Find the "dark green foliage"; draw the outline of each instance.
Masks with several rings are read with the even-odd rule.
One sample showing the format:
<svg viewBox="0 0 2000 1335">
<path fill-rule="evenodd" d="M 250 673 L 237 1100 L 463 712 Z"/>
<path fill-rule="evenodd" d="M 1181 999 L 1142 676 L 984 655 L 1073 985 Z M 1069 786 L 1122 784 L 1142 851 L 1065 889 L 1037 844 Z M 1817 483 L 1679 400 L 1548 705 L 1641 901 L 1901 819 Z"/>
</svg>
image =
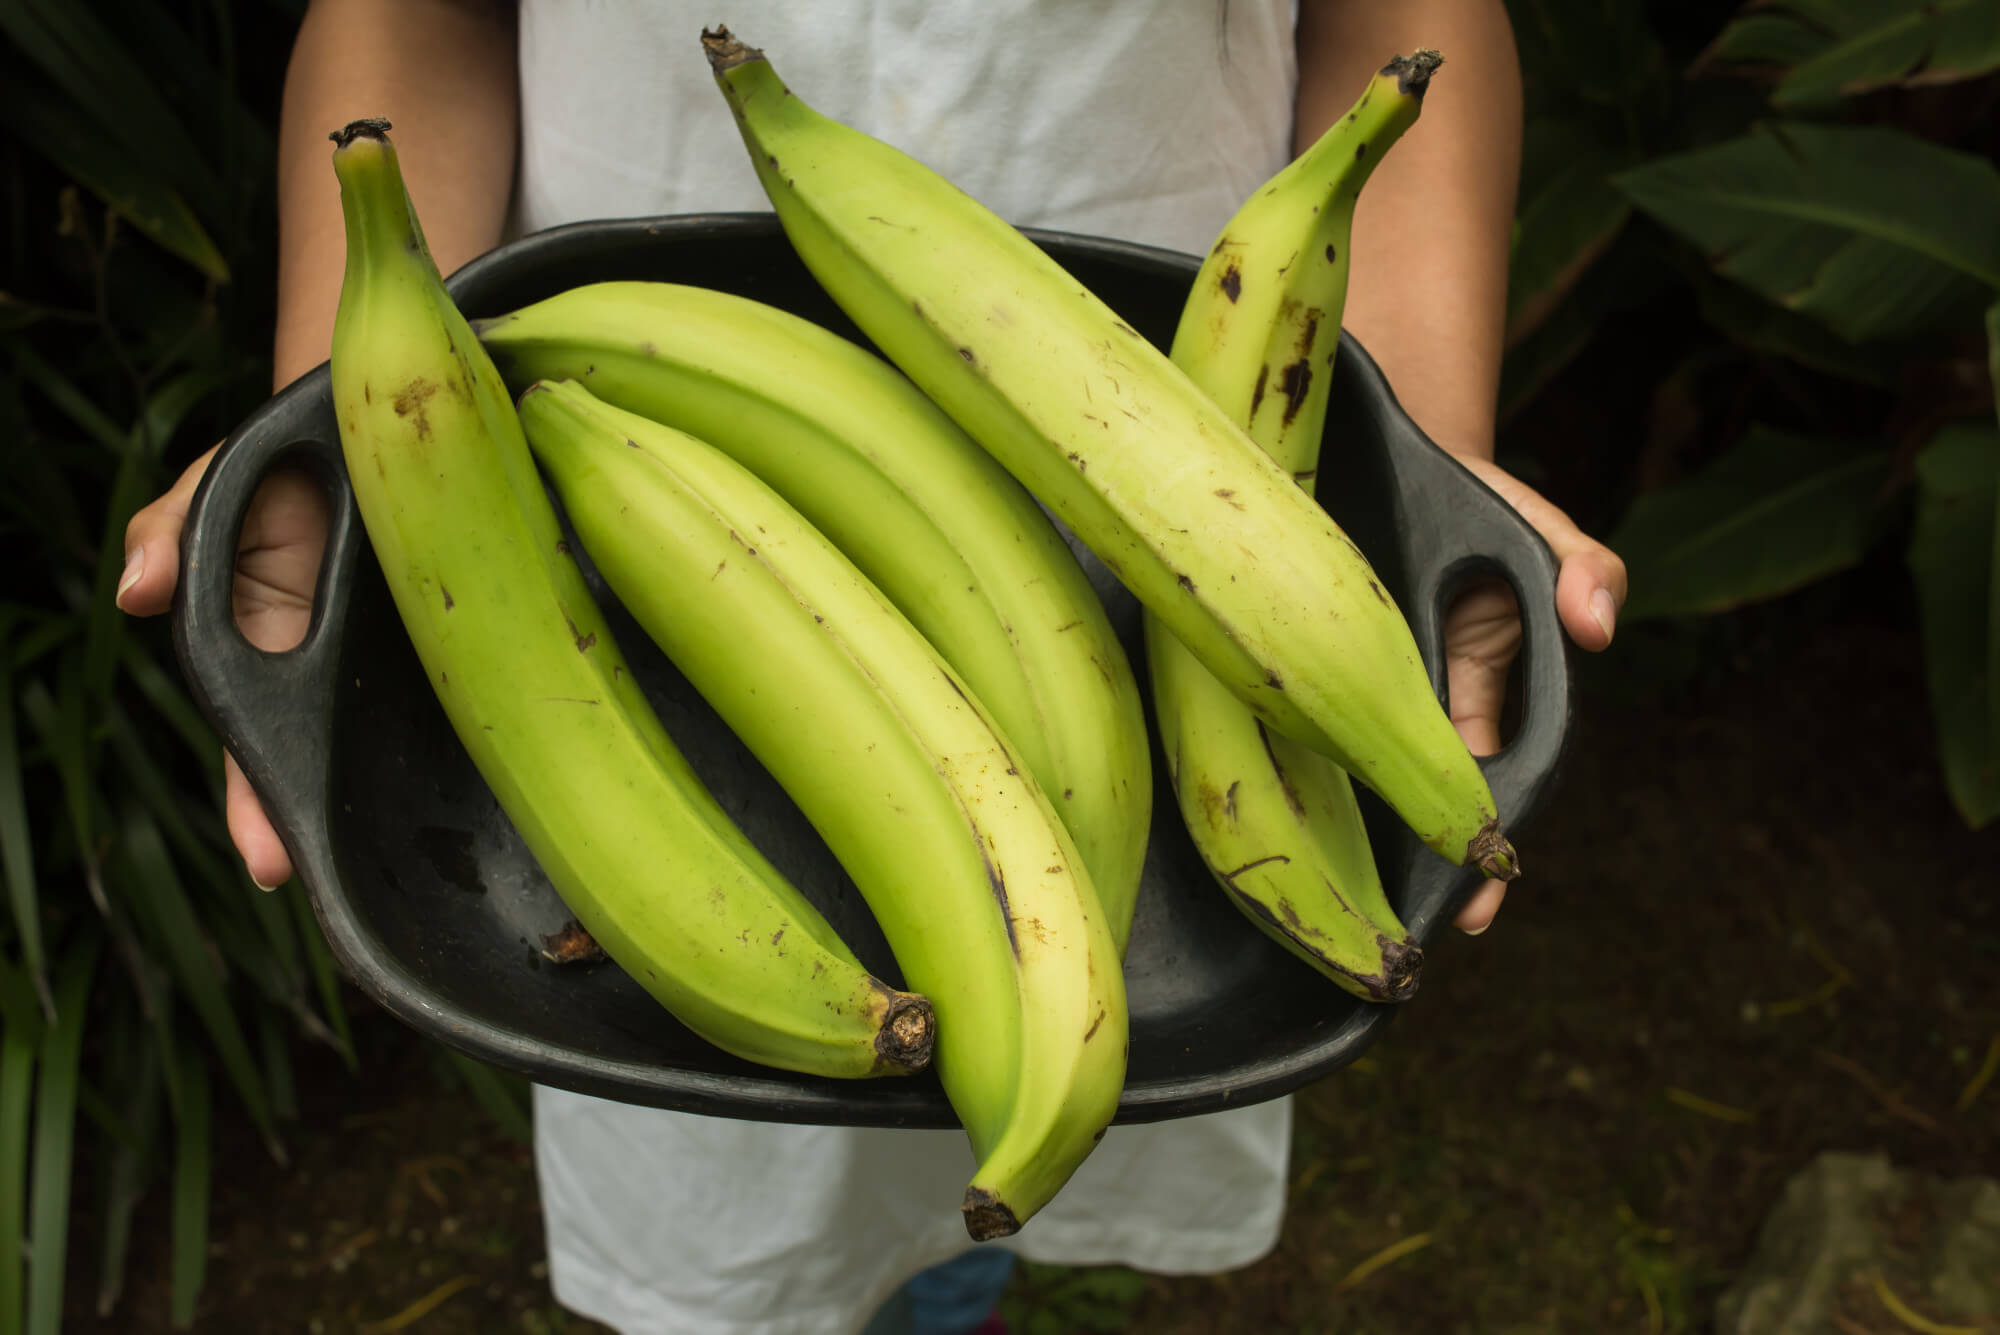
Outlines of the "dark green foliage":
<svg viewBox="0 0 2000 1335">
<path fill-rule="evenodd" d="M 1596 526 L 1629 563 L 1632 593 L 1624 616 L 1657 648 L 1648 619 L 1686 619 L 1792 594 L 1867 561 L 1906 555 L 1913 611 L 1923 622 L 1943 764 L 1959 811 L 1976 828 L 2000 813 L 2000 689 L 1990 668 L 2000 635 L 1993 590 L 1993 475 L 2000 449 L 1989 365 L 2000 364 L 2000 199 L 1993 110 L 2000 97 L 2000 0 L 1911 5 L 1894 0 L 1773 0 L 1762 4 L 1606 5 L 1596 0 L 1511 0 L 1528 87 L 1529 121 L 1515 243 L 1503 412 L 1519 422 L 1578 385 L 1562 378 L 1604 345 L 1650 360 L 1646 401 L 1619 420 L 1628 437 L 1598 473 Z"/>
</svg>

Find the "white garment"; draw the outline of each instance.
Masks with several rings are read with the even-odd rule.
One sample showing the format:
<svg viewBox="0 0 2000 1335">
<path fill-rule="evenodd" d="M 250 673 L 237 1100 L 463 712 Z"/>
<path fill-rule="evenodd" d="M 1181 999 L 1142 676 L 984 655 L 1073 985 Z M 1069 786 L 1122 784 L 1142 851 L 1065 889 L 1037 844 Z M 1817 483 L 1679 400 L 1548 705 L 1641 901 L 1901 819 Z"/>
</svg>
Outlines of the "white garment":
<svg viewBox="0 0 2000 1335">
<path fill-rule="evenodd" d="M 733 0 L 722 13 L 645 0 L 520 0 L 522 140 L 514 226 L 521 232 L 597 217 L 769 209 L 698 43 L 700 29 L 724 19 L 739 39 L 764 49 L 787 84 L 817 109 L 913 154 L 1009 220 L 1203 253 L 1237 206 L 1287 161 L 1296 75 L 1292 0 Z M 850 1335 L 911 1275 L 968 1247 L 957 1205 L 974 1165 L 963 1133 L 792 1126 L 673 1114 L 538 1087 L 535 1100 L 537 1156 L 554 1292 L 563 1305 L 635 1335 Z M 1292 1104 L 1283 1099 L 1206 1117 L 1113 1128 L 1063 1191 L 1004 1245 L 1032 1259 L 1073 1264 L 1120 1263 L 1162 1273 L 1208 1273 L 1250 1264 L 1274 1247 L 1282 1219 Z"/>
</svg>

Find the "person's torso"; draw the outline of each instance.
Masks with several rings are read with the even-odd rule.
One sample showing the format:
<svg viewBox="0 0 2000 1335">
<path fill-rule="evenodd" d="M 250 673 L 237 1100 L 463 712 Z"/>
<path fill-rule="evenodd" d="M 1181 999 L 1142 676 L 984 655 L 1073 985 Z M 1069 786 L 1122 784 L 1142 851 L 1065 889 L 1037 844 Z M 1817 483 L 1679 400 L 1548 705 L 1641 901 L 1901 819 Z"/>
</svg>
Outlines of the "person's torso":
<svg viewBox="0 0 2000 1335">
<path fill-rule="evenodd" d="M 1241 202 L 1289 159 L 1295 76 L 1293 0 L 734 0 L 726 16 L 737 38 L 763 49 L 787 84 L 817 110 L 882 139 L 928 164 L 1012 223 L 1109 236 L 1201 254 Z M 675 0 L 520 0 L 521 158 L 514 215 L 518 233 L 594 218 L 768 209 L 723 98 L 713 83 L 698 38 L 716 12 Z"/>
</svg>

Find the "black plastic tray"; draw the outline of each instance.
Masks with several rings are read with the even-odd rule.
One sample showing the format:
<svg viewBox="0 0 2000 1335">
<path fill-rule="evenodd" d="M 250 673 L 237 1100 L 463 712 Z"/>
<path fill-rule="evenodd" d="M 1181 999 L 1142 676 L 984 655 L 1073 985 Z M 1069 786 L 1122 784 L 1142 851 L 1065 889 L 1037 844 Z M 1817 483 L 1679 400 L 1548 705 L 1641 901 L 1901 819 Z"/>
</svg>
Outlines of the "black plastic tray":
<svg viewBox="0 0 2000 1335">
<path fill-rule="evenodd" d="M 196 699 L 240 763 L 287 846 L 335 954 L 362 990 L 411 1026 L 475 1057 L 551 1085 L 636 1103 L 759 1120 L 922 1127 L 958 1125 L 933 1075 L 851 1082 L 805 1077 L 744 1063 L 694 1037 L 612 963 L 558 966 L 542 961 L 537 946 L 569 917 L 454 738 L 410 647 L 357 518 L 338 443 L 325 365 L 286 388 L 238 427 L 212 464 L 188 512 L 174 625 L 177 650 Z M 1395 1008 L 1358 1003 L 1268 941 L 1221 896 L 1186 834 L 1156 754 L 1157 793 L 1150 847 L 1126 967 L 1132 1028 L 1129 1073 L 1117 1120 L 1131 1123 L 1195 1114 L 1276 1097 L 1352 1060 L 1382 1033 Z M 1483 762 L 1504 819 L 1532 870 L 1535 845 L 1518 840 L 1553 775 L 1570 723 L 1570 668 L 1553 605 L 1555 564 L 1543 541 L 1507 506 L 1410 423 L 1361 347 L 1343 339 L 1317 492 L 1370 558 L 1410 620 L 1441 694 L 1440 615 L 1451 593 L 1473 572 L 1496 572 L 1514 587 L 1525 616 L 1518 731 L 1506 750 Z M 860 339 L 794 256 L 768 213 L 624 220 L 559 227 L 501 247 L 455 274 L 449 286 L 468 316 L 493 316 L 585 281 L 644 278 L 703 285 L 770 302 Z M 724 805 L 882 977 L 900 977 L 860 896 L 783 793 L 599 584 L 614 632 L 669 728 Z M 262 477 L 286 463 L 311 469 L 330 493 L 335 519 L 309 631 L 297 649 L 273 655 L 251 646 L 233 626 L 230 574 L 243 512 Z M 1199 262 L 1179 253 L 1063 233 L 1028 233 L 1153 342 L 1166 346 Z M 1419 940 L 1430 940 L 1478 878 L 1421 847 L 1365 794 L 1390 894 Z M 1136 602 L 1081 552 L 1144 683 Z"/>
</svg>

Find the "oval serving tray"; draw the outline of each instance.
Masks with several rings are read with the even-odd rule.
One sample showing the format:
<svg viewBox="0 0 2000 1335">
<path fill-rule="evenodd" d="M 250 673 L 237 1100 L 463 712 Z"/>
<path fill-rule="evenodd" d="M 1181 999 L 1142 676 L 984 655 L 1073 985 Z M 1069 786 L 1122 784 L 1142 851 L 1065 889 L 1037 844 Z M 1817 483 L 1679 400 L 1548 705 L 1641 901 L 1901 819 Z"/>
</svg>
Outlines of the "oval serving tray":
<svg viewBox="0 0 2000 1335">
<path fill-rule="evenodd" d="M 287 846 L 335 955 L 365 993 L 411 1026 L 475 1057 L 543 1083 L 623 1101 L 756 1120 L 938 1128 L 958 1125 L 934 1075 L 849 1082 L 796 1075 L 739 1061 L 692 1035 L 612 963 L 553 965 L 539 948 L 569 917 L 451 732 L 410 647 L 357 517 L 340 452 L 325 365 L 295 381 L 242 423 L 215 457 L 188 511 L 174 621 L 176 649 L 196 700 L 246 773 Z M 1131 1021 L 1130 1069 L 1117 1120 L 1132 1123 L 1199 1114 L 1279 1096 L 1351 1061 L 1380 1036 L 1396 1008 L 1357 1002 L 1270 942 L 1222 898 L 1187 835 L 1157 757 L 1151 842 L 1126 965 Z M 1482 761 L 1507 828 L 1532 866 L 1533 842 L 1519 839 L 1552 779 L 1570 726 L 1570 666 L 1553 602 L 1556 562 L 1530 526 L 1410 422 L 1363 348 L 1343 334 L 1317 491 L 1365 552 L 1407 616 L 1442 696 L 1441 611 L 1467 578 L 1490 573 L 1510 583 L 1525 613 L 1517 730 L 1505 750 Z M 867 344 L 809 276 L 768 213 L 599 221 L 548 230 L 498 248 L 453 275 L 448 286 L 469 317 L 495 316 L 581 282 L 647 278 L 719 288 L 780 306 Z M 901 978 L 861 897 L 784 794 L 590 573 L 616 635 L 666 725 L 725 807 L 884 979 Z M 298 648 L 274 655 L 251 646 L 233 626 L 230 573 L 243 513 L 262 478 L 279 465 L 305 467 L 327 488 L 334 518 L 310 629 Z M 1032 229 L 1028 234 L 1159 347 L 1169 344 L 1199 260 L 1183 253 Z M 1479 878 L 1422 848 L 1370 794 L 1362 794 L 1390 897 L 1419 941 L 1430 941 Z M 1137 603 L 1073 541 L 1108 608 L 1144 686 Z"/>
</svg>

